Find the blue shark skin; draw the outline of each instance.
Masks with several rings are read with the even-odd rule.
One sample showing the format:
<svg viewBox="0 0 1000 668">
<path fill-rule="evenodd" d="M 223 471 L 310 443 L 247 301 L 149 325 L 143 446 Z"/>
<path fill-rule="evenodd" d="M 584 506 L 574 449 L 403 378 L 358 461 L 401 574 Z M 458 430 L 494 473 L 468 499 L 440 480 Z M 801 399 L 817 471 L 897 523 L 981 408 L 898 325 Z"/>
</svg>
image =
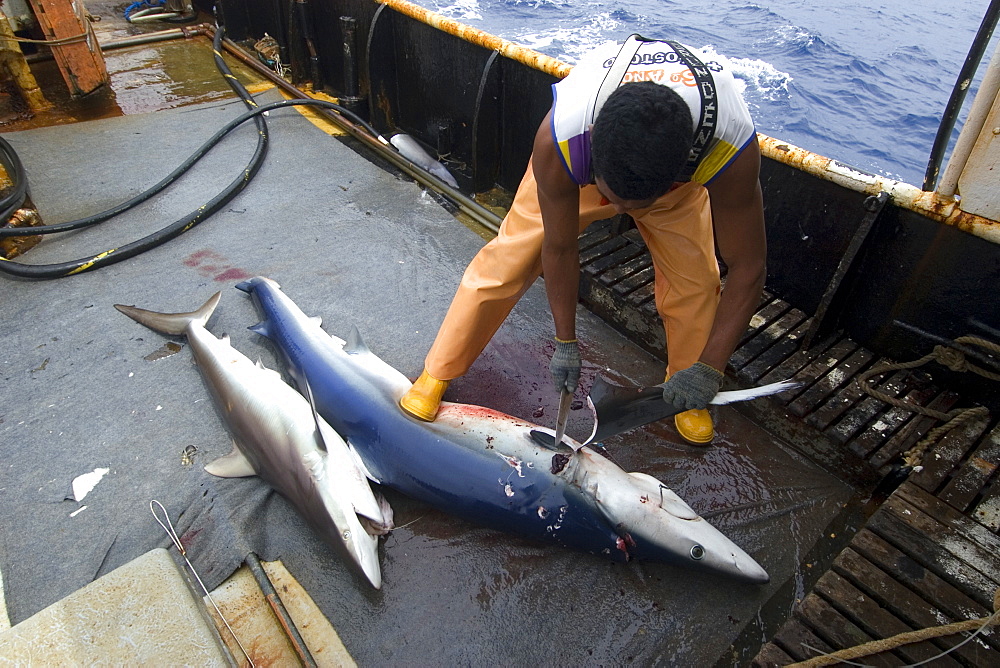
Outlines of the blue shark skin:
<svg viewBox="0 0 1000 668">
<path fill-rule="evenodd" d="M 691 509 L 679 496 L 648 475 L 626 472 L 586 446 L 576 451 L 564 445 L 555 451 L 539 445 L 529 434 L 531 430 L 552 431 L 485 407 L 443 402 L 435 422 L 427 423 L 410 418 L 398 408 L 399 399 L 412 383 L 401 373 L 370 352 L 354 328 L 347 342 L 323 331 L 319 319 L 306 316 L 269 278 L 257 277 L 235 286 L 251 295 L 264 320 L 250 329 L 270 339 L 283 358 L 293 379 L 311 388 L 319 414 L 354 448 L 373 479 L 439 509 L 472 522 L 537 540 L 626 561 L 633 557 L 696 567 L 755 583 L 767 583 L 769 576 L 752 558 Z"/>
</svg>

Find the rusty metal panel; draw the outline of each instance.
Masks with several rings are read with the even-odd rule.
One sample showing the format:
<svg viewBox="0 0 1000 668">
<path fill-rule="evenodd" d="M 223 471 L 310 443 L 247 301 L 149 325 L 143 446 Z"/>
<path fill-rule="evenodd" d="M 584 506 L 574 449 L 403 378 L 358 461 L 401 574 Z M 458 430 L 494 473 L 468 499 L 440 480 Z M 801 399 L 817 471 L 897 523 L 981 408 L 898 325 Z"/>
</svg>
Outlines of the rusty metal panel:
<svg viewBox="0 0 1000 668">
<path fill-rule="evenodd" d="M 109 82 L 103 55 L 93 30 L 85 16 L 82 3 L 77 4 L 69 0 L 30 0 L 41 28 L 47 41 L 68 40 L 50 47 L 69 91 L 75 96 L 90 93 Z"/>
<path fill-rule="evenodd" d="M 1000 220 L 1000 143 L 1000 96 L 994 102 L 985 124 L 973 148 L 968 161 L 959 179 L 959 191 L 961 195 L 960 207 L 965 211 L 994 220 Z"/>
</svg>

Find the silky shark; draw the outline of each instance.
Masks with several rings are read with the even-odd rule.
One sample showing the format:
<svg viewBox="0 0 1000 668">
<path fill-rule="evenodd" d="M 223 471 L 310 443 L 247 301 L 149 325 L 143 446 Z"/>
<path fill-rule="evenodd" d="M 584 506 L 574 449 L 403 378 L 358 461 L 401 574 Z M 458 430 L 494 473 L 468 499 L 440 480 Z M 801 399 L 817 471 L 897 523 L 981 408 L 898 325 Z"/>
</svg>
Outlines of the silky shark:
<svg viewBox="0 0 1000 668">
<path fill-rule="evenodd" d="M 608 556 L 620 562 L 635 558 L 685 565 L 755 583 L 769 582 L 767 572 L 751 557 L 699 515 L 658 479 L 642 473 L 628 473 L 592 449 L 565 437 L 563 444 L 546 447 L 531 436 L 532 430 L 553 431 L 485 407 L 443 402 L 435 422 L 426 423 L 408 417 L 397 404 L 412 382 L 369 350 L 354 327 L 346 341 L 324 331 L 318 318 L 307 317 L 273 280 L 258 276 L 235 286 L 251 295 L 263 319 L 250 329 L 270 339 L 286 362 L 290 376 L 301 386 L 307 384 L 314 393 L 317 410 L 359 455 L 369 475 L 382 484 L 469 521 L 538 540 Z"/>
<path fill-rule="evenodd" d="M 377 550 L 379 533 L 385 533 L 391 526 L 391 508 L 374 494 L 355 457 L 341 437 L 317 415 L 305 397 L 283 381 L 278 373 L 255 363 L 231 346 L 228 337 L 216 338 L 205 327 L 222 294 L 217 292 L 198 310 L 188 313 L 167 314 L 116 304 L 115 308 L 143 325 L 161 333 L 186 336 L 205 383 L 235 443 L 232 452 L 206 465 L 205 470 L 219 477 L 259 476 L 271 487 L 290 501 L 317 533 L 349 559 L 375 588 L 381 588 L 382 580 Z"/>
</svg>

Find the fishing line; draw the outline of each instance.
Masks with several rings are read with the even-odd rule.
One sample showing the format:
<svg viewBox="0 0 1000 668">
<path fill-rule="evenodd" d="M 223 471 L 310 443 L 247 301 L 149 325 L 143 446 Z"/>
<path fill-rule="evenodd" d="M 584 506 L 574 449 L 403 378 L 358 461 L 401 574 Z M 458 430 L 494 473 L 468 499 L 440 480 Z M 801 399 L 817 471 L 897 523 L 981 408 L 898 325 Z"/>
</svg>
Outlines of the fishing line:
<svg viewBox="0 0 1000 668">
<path fill-rule="evenodd" d="M 188 567 L 214 608 L 219 617 L 243 653 L 252 668 L 254 668 L 253 661 L 219 608 L 211 594 L 207 589 L 202 580 L 187 556 L 187 551 L 180 540 L 165 508 L 159 501 L 154 499 L 150 501 L 150 510 L 156 520 L 166 532 L 173 544 L 184 559 Z M 156 507 L 163 511 L 163 521 L 157 513 Z"/>
</svg>

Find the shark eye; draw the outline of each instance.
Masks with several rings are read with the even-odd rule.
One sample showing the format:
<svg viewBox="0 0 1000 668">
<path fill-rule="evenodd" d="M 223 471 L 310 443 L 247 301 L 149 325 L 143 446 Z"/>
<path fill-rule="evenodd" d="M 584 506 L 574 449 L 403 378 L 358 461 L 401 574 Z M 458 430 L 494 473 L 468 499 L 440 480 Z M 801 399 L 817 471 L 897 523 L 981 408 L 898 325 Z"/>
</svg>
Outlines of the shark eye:
<svg viewBox="0 0 1000 668">
<path fill-rule="evenodd" d="M 698 560 L 702 559 L 705 554 L 705 549 L 700 545 L 696 544 L 691 547 L 690 551 L 690 555 L 693 559 Z"/>
</svg>

